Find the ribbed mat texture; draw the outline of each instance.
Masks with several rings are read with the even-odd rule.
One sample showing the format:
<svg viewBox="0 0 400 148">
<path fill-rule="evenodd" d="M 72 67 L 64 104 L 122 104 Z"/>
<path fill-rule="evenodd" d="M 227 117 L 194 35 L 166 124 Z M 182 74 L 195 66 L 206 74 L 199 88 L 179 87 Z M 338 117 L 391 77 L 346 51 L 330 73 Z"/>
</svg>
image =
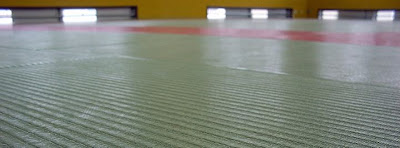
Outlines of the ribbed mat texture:
<svg viewBox="0 0 400 148">
<path fill-rule="evenodd" d="M 1 67 L 0 72 L 0 147 L 207 147 L 400 147 L 400 90 L 396 88 L 303 77 L 286 74 L 278 74 L 205 65 L 141 59 L 118 56 L 104 57 L 43 63 L 10 67 Z"/>
</svg>

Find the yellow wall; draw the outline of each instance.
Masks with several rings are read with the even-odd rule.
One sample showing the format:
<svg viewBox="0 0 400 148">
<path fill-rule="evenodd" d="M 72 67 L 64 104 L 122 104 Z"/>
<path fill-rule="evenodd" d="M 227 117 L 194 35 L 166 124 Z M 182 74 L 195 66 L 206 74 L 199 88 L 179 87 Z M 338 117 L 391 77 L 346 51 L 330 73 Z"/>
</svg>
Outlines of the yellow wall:
<svg viewBox="0 0 400 148">
<path fill-rule="evenodd" d="M 0 0 L 0 7 L 80 7 L 91 6 L 91 7 L 114 6 L 138 6 L 138 15 L 139 19 L 151 19 L 196 18 L 206 18 L 206 10 L 207 6 L 244 7 L 254 7 L 277 8 L 291 8 L 295 10 L 294 17 L 306 17 L 306 0 Z"/>
<path fill-rule="evenodd" d="M 318 17 L 317 16 L 318 9 L 400 9 L 400 0 L 0 0 L 0 7 L 95 7 L 118 6 L 138 6 L 138 15 L 139 19 L 163 19 L 186 18 L 206 18 L 206 8 L 209 6 L 234 7 L 249 7 L 272 8 L 290 8 L 294 10 L 294 18 Z"/>
<path fill-rule="evenodd" d="M 204 0 L 140 0 L 138 6 L 138 13 L 139 19 L 164 19 L 185 18 L 206 18 L 206 8 Z"/>
<path fill-rule="evenodd" d="M 363 9 L 400 9 L 400 0 L 309 0 L 308 4 L 309 16 L 310 17 L 315 19 L 318 15 L 318 9 L 348 9 L 352 10 Z"/>
<path fill-rule="evenodd" d="M 69 7 L 90 6 L 100 6 L 98 7 L 105 6 L 122 6 L 137 5 L 139 0 L 0 0 L 0 7 Z"/>
</svg>

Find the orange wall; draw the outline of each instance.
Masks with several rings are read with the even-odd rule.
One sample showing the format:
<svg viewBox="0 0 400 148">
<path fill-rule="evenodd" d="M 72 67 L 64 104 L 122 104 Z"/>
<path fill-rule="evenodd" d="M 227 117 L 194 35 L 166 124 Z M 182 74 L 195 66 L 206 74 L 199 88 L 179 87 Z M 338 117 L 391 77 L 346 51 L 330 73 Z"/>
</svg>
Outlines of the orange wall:
<svg viewBox="0 0 400 148">
<path fill-rule="evenodd" d="M 0 0 L 0 7 L 95 7 L 118 6 L 138 6 L 138 15 L 139 19 L 162 19 L 185 18 L 206 18 L 206 8 L 209 6 L 234 7 L 249 7 L 272 8 L 292 8 L 294 13 L 294 18 L 302 18 L 311 17 L 316 18 L 317 16 L 318 9 L 400 9 L 400 0 Z"/>
<path fill-rule="evenodd" d="M 400 0 L 309 0 L 308 4 L 309 16 L 309 17 L 316 18 L 318 15 L 318 9 L 349 9 L 353 10 L 362 9 L 400 9 Z"/>
</svg>

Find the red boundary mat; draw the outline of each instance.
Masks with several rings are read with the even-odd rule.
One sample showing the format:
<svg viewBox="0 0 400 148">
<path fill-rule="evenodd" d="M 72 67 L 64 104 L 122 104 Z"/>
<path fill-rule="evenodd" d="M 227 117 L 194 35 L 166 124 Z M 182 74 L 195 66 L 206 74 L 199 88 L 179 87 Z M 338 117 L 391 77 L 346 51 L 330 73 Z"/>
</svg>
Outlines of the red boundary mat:
<svg viewBox="0 0 400 148">
<path fill-rule="evenodd" d="M 6 27 L 0 27 L 0 30 L 21 30 L 44 31 L 51 31 L 55 30 L 60 31 L 83 31 L 106 32 L 120 32 L 143 33 L 152 33 L 171 34 L 192 35 L 217 36 L 247 38 L 261 38 L 265 39 L 288 40 L 319 42 L 337 43 L 362 45 L 383 46 L 387 46 L 400 47 L 400 33 L 381 32 L 377 33 L 337 33 L 302 31 L 293 31 L 271 30 L 242 29 L 214 28 L 202 28 L 180 27 L 121 27 L 77 26 L 64 26 L 60 27 L 50 26 L 14 26 L 10 27 L 4 26 Z"/>
</svg>

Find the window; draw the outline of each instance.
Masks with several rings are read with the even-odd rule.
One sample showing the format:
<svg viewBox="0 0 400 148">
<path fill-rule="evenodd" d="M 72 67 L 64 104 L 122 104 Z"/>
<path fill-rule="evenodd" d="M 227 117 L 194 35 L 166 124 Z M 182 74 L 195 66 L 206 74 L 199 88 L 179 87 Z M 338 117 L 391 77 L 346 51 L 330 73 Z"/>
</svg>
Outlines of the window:
<svg viewBox="0 0 400 148">
<path fill-rule="evenodd" d="M 0 24 L 13 24 L 12 13 L 13 12 L 9 9 L 0 9 Z"/>
<path fill-rule="evenodd" d="M 266 9 L 251 9 L 251 17 L 254 19 L 267 19 L 268 17 L 268 10 Z"/>
<path fill-rule="evenodd" d="M 338 10 L 323 10 L 322 13 L 322 19 L 325 20 L 337 20 L 338 18 L 338 14 L 339 14 Z"/>
<path fill-rule="evenodd" d="M 63 9 L 62 12 L 62 21 L 65 23 L 84 22 L 96 22 L 97 20 L 97 13 L 96 9 L 92 8 L 87 8 L 85 9 Z"/>
<path fill-rule="evenodd" d="M 376 20 L 379 21 L 393 21 L 395 16 L 395 11 L 393 10 L 379 10 L 377 13 L 377 15 Z"/>
<path fill-rule="evenodd" d="M 226 9 L 224 8 L 208 8 L 207 11 L 207 19 L 225 19 L 226 17 Z"/>
</svg>

